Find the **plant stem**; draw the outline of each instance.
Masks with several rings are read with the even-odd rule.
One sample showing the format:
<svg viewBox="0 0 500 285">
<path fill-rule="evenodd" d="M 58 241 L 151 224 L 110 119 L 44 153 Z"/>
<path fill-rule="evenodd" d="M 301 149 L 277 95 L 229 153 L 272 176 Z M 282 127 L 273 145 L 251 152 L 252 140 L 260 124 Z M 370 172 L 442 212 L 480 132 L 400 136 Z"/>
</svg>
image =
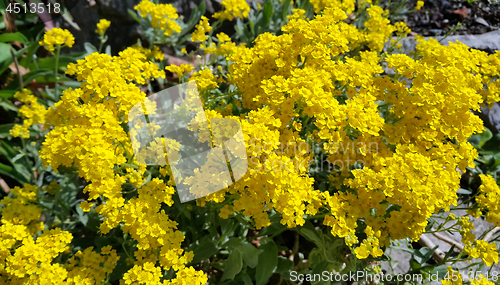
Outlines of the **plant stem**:
<svg viewBox="0 0 500 285">
<path fill-rule="evenodd" d="M 19 79 L 20 87 L 19 91 L 20 90 L 21 92 L 24 86 L 23 82 L 22 75 L 20 72 L 19 64 L 17 58 L 14 53 L 13 49 L 10 49 L 11 54 L 16 67 L 17 72 Z"/>
<path fill-rule="evenodd" d="M 56 54 L 55 57 L 55 68 L 54 72 L 55 78 L 55 96 L 57 101 L 59 95 L 58 92 L 58 71 L 59 57 L 61 48 L 60 44 L 57 48 Z"/>
</svg>

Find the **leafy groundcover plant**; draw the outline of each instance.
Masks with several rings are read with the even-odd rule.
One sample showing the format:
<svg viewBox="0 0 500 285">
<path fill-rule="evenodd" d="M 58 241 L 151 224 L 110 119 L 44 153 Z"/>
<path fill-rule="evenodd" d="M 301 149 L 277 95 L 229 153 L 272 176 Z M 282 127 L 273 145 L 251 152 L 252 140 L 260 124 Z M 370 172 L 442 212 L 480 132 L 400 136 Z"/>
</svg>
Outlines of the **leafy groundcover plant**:
<svg viewBox="0 0 500 285">
<path fill-rule="evenodd" d="M 146 40 L 113 55 L 101 52 L 110 22 L 103 19 L 97 26 L 101 47 L 86 44 L 87 53 L 60 55 L 75 43 L 70 32 L 56 27 L 48 31 L 32 29 L 0 35 L 2 50 L 14 40 L 20 44 L 4 62 L 15 71 L 0 94 L 5 111 L 18 113 L 18 124 L 2 125 L 0 174 L 23 185 L 14 187 L 0 201 L 0 284 L 253 284 L 420 283 L 440 280 L 444 284 L 499 284 L 492 266 L 499 261 L 495 226 L 500 227 L 500 189 L 496 181 L 499 162 L 498 135 L 493 136 L 470 110 L 478 110 L 480 104 L 500 101 L 500 53 L 488 54 L 455 42 L 443 47 L 437 40 L 417 37 L 418 45 L 410 55 L 399 53 L 399 41 L 411 31 L 403 22 L 390 22 L 400 4 L 347 0 L 270 0 L 250 6 L 243 0 L 222 0 L 222 10 L 207 18 L 202 3 L 185 23 L 172 5 L 142 1 L 130 13 L 141 25 Z M 208 121 L 223 118 L 235 119 L 242 127 L 249 168 L 243 177 L 224 189 L 191 202 L 181 203 L 176 192 L 176 182 L 196 190 L 220 178 L 200 172 L 174 182 L 175 160 L 163 165 L 142 164 L 134 153 L 128 119 L 131 108 L 153 93 L 191 80 L 196 83 Z M 381 276 L 381 262 L 392 261 L 386 253 L 391 247 L 412 253 L 408 275 L 421 277 L 392 280 L 367 276 Z M 463 239 L 445 252 L 436 247 L 413 248 L 419 239 L 441 232 L 458 233 Z M 161 51 L 164 47 L 195 58 L 192 64 L 170 65 Z M 488 231 L 476 234 L 471 217 L 484 218 L 493 225 Z M 168 149 L 168 158 L 179 154 L 177 142 L 160 138 L 155 143 Z M 192 121 L 188 123 L 191 131 L 204 134 L 205 142 L 212 134 Z M 215 31 L 228 22 L 236 28 L 233 35 Z M 35 52 L 40 46 L 53 56 L 37 57 Z M 468 275 L 457 271 L 471 268 L 483 273 Z M 466 216 L 456 216 L 456 210 L 467 210 Z M 468 267 L 459 267 L 461 261 L 471 262 Z M 403 12 L 422 8 L 423 0 L 417 6 Z M 21 68 L 30 70 L 22 76 Z M 158 130 L 150 123 L 152 133 Z"/>
</svg>

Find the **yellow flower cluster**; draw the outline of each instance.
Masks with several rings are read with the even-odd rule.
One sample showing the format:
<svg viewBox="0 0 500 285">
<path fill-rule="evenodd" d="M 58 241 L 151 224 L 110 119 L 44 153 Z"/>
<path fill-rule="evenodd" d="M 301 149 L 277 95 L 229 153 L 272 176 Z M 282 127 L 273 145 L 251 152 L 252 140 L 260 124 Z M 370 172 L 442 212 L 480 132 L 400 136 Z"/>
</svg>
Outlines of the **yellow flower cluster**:
<svg viewBox="0 0 500 285">
<path fill-rule="evenodd" d="M 250 12 L 250 8 L 246 0 L 222 0 L 221 5 L 225 8 L 221 11 L 213 14 L 213 18 L 232 21 L 234 17 L 235 18 L 247 18 Z"/>
<path fill-rule="evenodd" d="M 457 225 L 461 228 L 459 232 L 462 236 L 462 243 L 467 244 L 473 243 L 475 240 L 476 236 L 471 231 L 475 231 L 475 227 L 471 221 L 469 221 L 469 217 L 460 217 L 458 221 L 457 220 Z"/>
<path fill-rule="evenodd" d="M 47 50 L 51 51 L 51 52 L 55 50 L 55 46 L 65 46 L 72 47 L 74 43 L 75 39 L 74 37 L 68 30 L 59 28 L 52 28 L 52 29 L 46 32 L 42 41 L 39 42 L 39 45 L 44 46 Z"/>
<path fill-rule="evenodd" d="M 97 30 L 95 30 L 95 33 L 99 34 L 100 36 L 104 35 L 104 34 L 109 27 L 111 23 L 111 22 L 105 19 L 101 19 L 97 25 Z"/>
<path fill-rule="evenodd" d="M 497 251 L 497 247 L 495 243 L 489 243 L 483 240 L 476 240 L 474 245 L 470 244 L 471 243 L 466 244 L 464 249 L 466 253 L 470 255 L 470 257 L 475 258 L 481 258 L 487 266 L 492 266 L 493 263 L 498 263 L 499 259 L 498 253 Z"/>
<path fill-rule="evenodd" d="M 381 232 L 380 231 L 374 232 L 370 226 L 368 226 L 365 230 L 366 235 L 367 233 L 367 238 L 363 240 L 363 242 L 355 249 L 355 253 L 357 257 L 361 259 L 366 259 L 370 254 L 375 258 L 383 255 L 384 252 L 379 248 L 379 240 Z"/>
<path fill-rule="evenodd" d="M 145 98 L 146 94 L 140 91 L 136 84 L 146 84 L 151 78 L 166 77 L 154 62 L 147 61 L 146 50 L 135 47 L 130 47 L 115 56 L 95 53 L 68 66 L 67 74 L 76 76 L 82 83 L 80 88 L 65 90 L 60 101 L 50 108 L 47 114 L 46 128 L 50 129 L 39 155 L 45 164 L 57 169 L 60 165 L 78 167 L 79 176 L 90 182 L 83 191 L 89 195 L 89 199 L 80 205 L 83 210 L 96 212 L 104 218 L 100 226 L 101 233 L 106 234 L 112 229 L 120 225 L 123 231 L 137 241 L 137 250 L 133 253 L 136 257 L 135 265 L 124 277 L 125 284 L 154 284 L 165 270 L 172 268 L 176 271 L 185 270 L 185 266 L 193 257 L 191 252 L 184 253 L 181 247 L 184 235 L 176 229 L 177 224 L 169 218 L 161 208 L 173 204 L 172 196 L 175 190 L 157 178 L 147 181 L 145 176 L 146 166 L 133 159 L 133 150 L 130 138 L 121 125 L 128 121 L 130 109 Z M 122 187 L 126 183 L 138 188 L 138 197 L 127 200 L 122 196 Z M 192 279 L 185 279 L 190 284 L 200 284 L 206 276 L 198 272 L 191 275 Z M 107 263 L 115 258 L 111 256 L 100 263 Z M 80 262 L 85 259 L 85 251 L 79 256 Z"/>
<path fill-rule="evenodd" d="M 423 233 L 428 219 L 436 210 L 448 208 L 456 203 L 460 175 L 456 169 L 464 170 L 468 166 L 472 167 L 477 152 L 466 140 L 473 134 L 482 131 L 482 121 L 468 110 L 477 108 L 482 101 L 496 102 L 499 95 L 482 85 L 494 88 L 500 71 L 495 65 L 500 58 L 500 52 L 492 55 L 473 50 L 460 43 L 442 46 L 435 40 L 419 41 L 416 59 L 402 54 L 388 55 L 385 59 L 390 69 L 394 70 L 396 80 L 383 75 L 379 54 L 392 31 L 409 32 L 404 24 L 391 25 L 384 10 L 376 5 L 368 9 L 369 19 L 361 30 L 342 22 L 346 17 L 345 11 L 332 7 L 324 8 L 323 13 L 310 21 L 297 17 L 293 18 L 282 28 L 283 34 L 276 36 L 268 33 L 260 34 L 252 48 L 242 46 L 234 47 L 229 53 L 231 81 L 242 93 L 242 107 L 254 110 L 248 114 L 249 125 L 242 121 L 248 146 L 250 174 L 228 190 L 231 194 L 240 193 L 241 197 L 221 210 L 221 216 L 226 217 L 234 211 L 244 210 L 243 214 L 254 217 L 257 227 L 267 226 L 268 221 L 262 213 L 263 206 L 276 209 L 283 215 L 283 223 L 293 226 L 303 223 L 294 213 L 313 212 L 326 205 L 330 213 L 325 219 L 325 224 L 332 226 L 332 235 L 348 238 L 351 242 L 360 219 L 376 232 L 381 231 L 380 245 L 388 245 L 391 239 L 409 238 L 416 239 Z M 294 161 L 307 160 L 309 153 L 290 155 L 277 151 L 278 145 L 297 144 L 301 142 L 299 133 L 304 127 L 296 122 L 305 116 L 317 129 L 309 136 L 324 145 L 323 150 L 335 166 L 330 175 L 330 183 L 337 193 L 330 195 L 317 193 L 310 186 L 312 181 L 303 180 L 303 171 L 283 167 L 269 172 L 271 165 L 293 165 Z M 351 58 L 349 52 L 365 44 L 369 49 Z M 302 184 L 302 190 L 296 190 L 294 197 L 288 197 L 286 189 L 293 189 Z M 218 193 L 206 199 L 220 201 L 223 197 Z M 259 124 L 261 114 L 267 118 L 265 126 Z M 348 190 L 338 191 L 341 184 L 348 186 Z M 386 109 L 386 117 L 379 116 Z M 282 201 L 276 195 L 285 195 Z M 413 80 L 407 85 L 404 80 Z M 257 147 L 261 153 L 253 152 Z"/>
<path fill-rule="evenodd" d="M 148 18 L 151 22 L 151 26 L 156 29 L 164 31 L 164 35 L 171 36 L 173 32 L 181 33 L 181 28 L 175 20 L 178 19 L 177 9 L 170 4 L 155 4 L 149 0 L 143 0 L 133 8 L 139 12 L 140 16 L 144 18 Z"/>
<path fill-rule="evenodd" d="M 209 21 L 205 16 L 201 16 L 201 20 L 199 22 L 196 26 L 195 30 L 191 35 L 191 41 L 194 42 L 201 41 L 199 42 L 203 42 L 209 37 L 205 34 L 207 33 L 211 31 L 212 31 L 212 27 L 210 26 Z"/>
<path fill-rule="evenodd" d="M 217 45 L 206 35 L 213 30 L 206 17 L 202 17 L 191 37 L 192 42 L 201 41 L 205 52 L 227 57 L 228 75 L 223 75 L 223 68 L 213 69 L 205 66 L 191 76 L 189 81 L 195 81 L 204 99 L 223 82 L 233 85 L 241 115 L 232 115 L 233 106 L 201 112 L 190 123 L 189 130 L 198 132 L 200 142 L 211 144 L 211 139 L 235 131 L 230 125 L 219 135 L 210 126 L 218 118 L 234 119 L 241 125 L 248 158 L 248 173 L 225 189 L 197 200 L 201 207 L 208 201 L 224 204 L 219 213 L 222 219 L 241 212 L 259 229 L 270 225 L 269 211 L 281 214 L 281 223 L 289 228 L 304 225 L 308 215 L 325 214 L 324 222 L 333 235 L 345 239 L 358 258 L 379 257 L 392 240 L 407 238 L 417 240 L 424 231 L 432 214 L 456 204 L 461 170 L 473 166 L 477 152 L 466 139 L 483 129 L 481 120 L 469 111 L 478 109 L 478 103 L 499 101 L 500 53 L 489 55 L 459 43 L 442 46 L 435 40 L 419 40 L 415 56 L 381 54 L 386 42 L 395 31 L 401 38 L 410 31 L 403 23 L 391 24 L 386 11 L 366 0 L 368 19 L 360 29 L 344 22 L 356 6 L 353 0 L 310 0 L 318 16 L 306 20 L 304 10 L 296 9 L 279 35 L 261 33 L 251 47 L 234 44 L 223 32 L 217 35 Z M 170 164 L 159 169 L 160 178 L 151 177 L 142 153 L 133 154 L 137 132 L 145 123 L 134 119 L 135 127 L 127 132 L 124 128 L 137 103 L 155 113 L 157 103 L 142 101 L 147 95 L 135 84 L 147 84 L 151 79 L 166 76 L 150 58 L 164 59 L 157 46 L 150 50 L 136 46 L 123 51 L 117 56 L 94 53 L 68 67 L 67 73 L 82 82 L 81 88 L 65 90 L 61 99 L 46 112 L 37 108 L 36 98 L 25 90 L 16 95 L 25 104 L 25 126 L 44 122 L 48 132 L 40 154 L 43 162 L 56 170 L 61 166 L 76 167 L 80 177 L 89 182 L 83 192 L 90 197 L 79 205 L 81 209 L 98 213 L 102 218 L 100 233 L 105 234 L 118 227 L 134 240 L 132 268 L 124 274 L 121 284 L 206 284 L 207 275 L 186 265 L 194 256 L 182 248 L 183 234 L 165 210 L 173 205 L 175 192 Z M 12 190 L 17 198 L 7 197 L 1 200 L 0 253 L 0 281 L 22 284 L 30 281 L 78 284 L 101 282 L 112 272 L 118 260 L 116 252 L 109 247 L 100 248 L 98 253 L 89 248 L 78 251 L 65 266 L 52 261 L 66 249 L 72 235 L 59 229 L 45 230 L 40 220 L 41 210 L 36 203 L 39 187 L 26 185 Z M 146 0 L 135 7 L 142 17 L 149 17 L 153 28 L 164 30 L 167 36 L 180 31 L 175 8 L 168 4 L 156 5 Z M 474 258 L 481 258 L 488 266 L 499 261 L 495 245 L 475 238 L 473 224 L 465 217 L 457 221 L 467 253 Z M 481 176 L 482 183 L 477 200 L 482 210 L 488 210 L 488 221 L 499 223 L 500 189 L 492 177 Z M 309 164 L 319 152 L 329 162 L 328 191 L 315 190 Z M 220 174 L 199 168 L 193 176 L 183 176 L 182 182 L 195 192 L 207 184 L 221 182 Z M 157 155 L 167 152 L 171 165 L 175 164 L 181 143 L 158 137 L 145 150 Z M 215 15 L 222 20 L 248 16 L 247 2 L 223 0 L 225 10 Z M 191 65 L 171 66 L 165 68 L 181 77 L 193 70 Z M 52 35 L 45 44 L 54 51 L 54 44 L 71 44 Z M 165 270 L 176 270 L 176 279 L 161 282 Z M 355 234 L 365 227 L 366 238 L 360 242 Z M 59 185 L 51 185 L 41 190 L 55 194 Z M 198 124 L 203 114 L 208 118 L 209 127 Z M 161 127 L 148 123 L 149 130 L 154 134 Z M 18 128 L 12 134 L 25 135 L 27 128 Z M 103 34 L 107 24 L 103 21 L 97 32 Z M 134 188 L 134 195 L 123 190 L 130 187 Z M 382 66 L 395 74 L 388 77 Z"/>
<path fill-rule="evenodd" d="M 482 184 L 479 188 L 479 194 L 476 198 L 477 203 L 484 208 L 488 210 L 486 215 L 487 221 L 492 223 L 496 226 L 500 226 L 500 189 L 494 178 L 492 176 L 480 174 Z"/>
<path fill-rule="evenodd" d="M 182 64 L 178 66 L 176 65 L 171 65 L 166 67 L 165 69 L 177 75 L 180 80 L 184 75 L 185 75 L 192 71 L 194 68 L 192 65 L 188 64 Z"/>
<path fill-rule="evenodd" d="M 24 118 L 23 125 L 16 125 L 10 130 L 10 134 L 14 137 L 30 138 L 30 136 L 28 128 L 33 125 L 38 124 L 43 124 L 45 121 L 45 116 L 47 111 L 44 105 L 39 104 L 37 98 L 27 89 L 23 89 L 22 91 L 18 91 L 13 97 L 26 104 L 19 108 L 18 113 Z"/>
<path fill-rule="evenodd" d="M 0 283 L 5 284 L 94 284 L 103 280 L 112 272 L 119 258 L 115 250 L 111 250 L 111 246 L 101 248 L 99 253 L 95 252 L 91 246 L 83 251 L 79 251 L 69 260 L 68 264 L 61 264 L 53 261 L 62 253 L 68 253 L 70 243 L 73 238 L 72 234 L 59 228 L 44 230 L 44 223 L 40 222 L 42 211 L 36 204 L 38 187 L 34 185 L 25 184 L 22 188 L 16 187 L 11 190 L 15 197 L 5 197 L 0 202 L 1 221 L 0 232 Z M 42 231 L 35 240 L 32 238 Z"/>
<path fill-rule="evenodd" d="M 441 280 L 441 284 L 444 285 L 462 285 L 463 283 L 462 277 L 459 271 L 457 271 L 453 270 L 451 266 L 448 266 L 447 269 L 447 274 L 444 279 Z"/>
<path fill-rule="evenodd" d="M 417 11 L 421 9 L 424 5 L 425 4 L 424 1 L 418 1 L 416 7 L 415 5 L 415 10 L 417 10 Z"/>
<path fill-rule="evenodd" d="M 356 2 L 355 0 L 312 0 L 309 2 L 313 5 L 314 11 L 317 14 L 325 8 L 333 7 L 337 7 L 345 11 L 350 14 L 354 11 Z"/>
<path fill-rule="evenodd" d="M 483 274 L 479 274 L 475 276 L 476 277 L 469 281 L 473 285 L 493 285 L 496 284 L 492 281 L 488 280 L 488 277 L 486 276 L 481 275 Z"/>
<path fill-rule="evenodd" d="M 148 49 L 138 45 L 139 44 L 136 44 L 131 47 L 135 49 L 146 55 L 147 60 L 151 60 L 155 59 L 160 61 L 164 59 L 165 57 L 164 53 L 160 50 L 159 46 L 154 46 L 152 50 L 150 49 Z"/>
<path fill-rule="evenodd" d="M 202 69 L 202 70 L 192 73 L 194 74 L 190 77 L 189 81 L 195 81 L 200 92 L 204 91 L 208 89 L 211 90 L 217 88 L 218 86 L 217 80 L 210 69 Z"/>
</svg>

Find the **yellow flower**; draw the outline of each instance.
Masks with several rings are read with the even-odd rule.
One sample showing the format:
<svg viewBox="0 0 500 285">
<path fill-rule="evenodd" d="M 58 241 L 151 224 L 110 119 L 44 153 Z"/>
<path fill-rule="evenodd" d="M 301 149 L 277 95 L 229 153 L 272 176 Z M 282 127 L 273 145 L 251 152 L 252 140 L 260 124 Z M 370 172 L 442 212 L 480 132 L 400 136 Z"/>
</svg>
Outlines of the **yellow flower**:
<svg viewBox="0 0 500 285">
<path fill-rule="evenodd" d="M 178 16 L 176 8 L 170 4 L 155 4 L 148 0 L 142 0 L 142 2 L 135 6 L 134 9 L 137 10 L 142 18 L 147 18 L 150 22 L 152 27 L 158 30 L 163 30 L 165 36 L 171 36 L 173 32 L 181 33 L 181 28 L 175 20 L 178 19 Z"/>
<path fill-rule="evenodd" d="M 172 65 L 165 67 L 165 69 L 177 75 L 179 79 L 183 77 L 186 74 L 192 71 L 194 68 L 192 65 L 188 64 L 181 64 L 180 66 L 174 65 Z"/>
<path fill-rule="evenodd" d="M 222 32 L 220 34 L 219 32 L 216 36 L 220 43 L 229 42 L 231 41 L 230 37 L 226 34 Z"/>
<path fill-rule="evenodd" d="M 235 18 L 247 18 L 250 11 L 250 8 L 246 0 L 223 0 L 220 4 L 224 7 L 224 11 L 217 12 L 212 16 L 217 19 L 226 20 L 226 19 L 232 21 L 234 17 Z"/>
<path fill-rule="evenodd" d="M 416 7 L 415 5 L 415 10 L 417 10 L 417 11 L 421 9 L 424 5 L 424 1 L 418 1 Z"/>
<path fill-rule="evenodd" d="M 94 31 L 101 36 L 103 36 L 109 26 L 110 26 L 111 22 L 105 19 L 101 19 L 97 25 L 97 30 Z"/>
<path fill-rule="evenodd" d="M 24 119 L 23 125 L 16 125 L 8 132 L 14 137 L 30 138 L 30 134 L 28 128 L 36 124 L 43 124 L 45 121 L 45 116 L 47 112 L 46 107 L 38 103 L 38 99 L 27 89 L 24 89 L 15 93 L 14 98 L 18 99 L 25 104 L 18 111 L 19 115 Z"/>
<path fill-rule="evenodd" d="M 59 28 L 52 28 L 52 29 L 46 32 L 42 41 L 39 42 L 39 45 L 44 46 L 47 50 L 51 51 L 51 52 L 55 50 L 55 46 L 65 46 L 72 47 L 74 43 L 75 38 L 73 36 L 68 30 Z"/>
<path fill-rule="evenodd" d="M 447 273 L 444 278 L 444 279 L 441 280 L 442 285 L 462 285 L 462 277 L 459 271 L 457 271 L 453 270 L 451 266 L 448 266 L 447 269 Z"/>
<path fill-rule="evenodd" d="M 210 25 L 208 20 L 205 16 L 201 16 L 201 19 L 197 25 L 195 30 L 191 35 L 191 41 L 194 42 L 201 41 L 199 42 L 203 42 L 209 37 L 205 34 L 207 33 L 211 31 L 212 31 L 212 27 Z"/>
</svg>

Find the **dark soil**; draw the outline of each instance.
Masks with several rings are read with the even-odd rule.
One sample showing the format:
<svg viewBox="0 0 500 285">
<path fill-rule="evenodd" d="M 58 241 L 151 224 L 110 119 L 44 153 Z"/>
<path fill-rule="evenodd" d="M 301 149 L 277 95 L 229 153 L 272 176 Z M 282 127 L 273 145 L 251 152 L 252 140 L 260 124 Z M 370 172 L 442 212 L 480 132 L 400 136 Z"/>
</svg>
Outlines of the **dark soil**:
<svg viewBox="0 0 500 285">
<path fill-rule="evenodd" d="M 400 19 L 405 21 L 414 33 L 425 36 L 438 36 L 443 35 L 451 30 L 455 30 L 450 35 L 466 35 L 481 34 L 500 29 L 500 1 L 496 0 L 468 0 L 424 0 L 425 4 L 420 11 L 413 12 L 402 15 Z M 410 0 L 407 7 L 415 7 L 417 0 Z M 461 23 L 460 27 L 455 29 L 456 25 Z"/>
</svg>

